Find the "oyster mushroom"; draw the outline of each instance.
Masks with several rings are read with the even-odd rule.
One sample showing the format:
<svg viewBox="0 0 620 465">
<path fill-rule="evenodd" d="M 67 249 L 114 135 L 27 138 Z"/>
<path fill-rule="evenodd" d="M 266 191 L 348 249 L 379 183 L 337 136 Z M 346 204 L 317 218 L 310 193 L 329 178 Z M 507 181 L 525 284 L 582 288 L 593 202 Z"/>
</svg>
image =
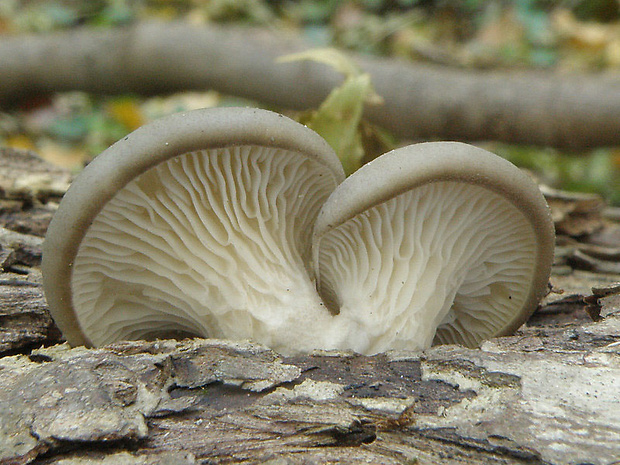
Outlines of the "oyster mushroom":
<svg viewBox="0 0 620 465">
<path fill-rule="evenodd" d="M 142 127 L 100 154 L 76 179 L 59 206 L 45 237 L 43 265 L 44 287 L 52 315 L 70 344 L 101 345 L 118 340 L 180 335 L 241 339 L 251 338 L 280 349 L 293 343 L 306 330 L 299 323 L 305 313 L 326 324 L 332 317 L 322 305 L 309 275 L 310 241 L 314 221 L 322 204 L 344 176 L 339 160 L 324 140 L 311 130 L 281 115 L 256 109 L 218 108 L 177 114 Z"/>
<path fill-rule="evenodd" d="M 510 334 L 530 316 L 545 293 L 553 259 L 555 234 L 548 207 L 537 186 L 527 175 L 507 161 L 480 148 L 457 142 L 434 142 L 413 145 L 387 153 L 364 166 L 338 186 L 323 206 L 315 225 L 313 244 L 313 262 L 318 278 L 318 290 L 329 309 L 348 321 L 351 329 L 348 346 L 361 352 L 373 353 L 391 349 L 424 349 L 434 343 L 457 343 L 472 347 L 493 336 Z"/>
<path fill-rule="evenodd" d="M 323 349 L 350 349 L 369 354 L 389 349 L 423 349 L 435 342 L 458 342 L 473 347 L 486 338 L 515 330 L 532 312 L 546 288 L 553 252 L 553 228 L 546 204 L 535 184 L 517 168 L 489 152 L 459 143 L 418 144 L 383 155 L 345 180 L 341 164 L 326 142 L 311 130 L 280 115 L 257 109 L 224 108 L 193 111 L 168 117 L 140 128 L 102 153 L 80 174 L 64 198 L 49 227 L 44 246 L 43 263 L 44 288 L 53 317 L 71 345 L 101 345 L 119 340 L 176 336 L 194 336 L 254 340 L 286 353 Z"/>
</svg>

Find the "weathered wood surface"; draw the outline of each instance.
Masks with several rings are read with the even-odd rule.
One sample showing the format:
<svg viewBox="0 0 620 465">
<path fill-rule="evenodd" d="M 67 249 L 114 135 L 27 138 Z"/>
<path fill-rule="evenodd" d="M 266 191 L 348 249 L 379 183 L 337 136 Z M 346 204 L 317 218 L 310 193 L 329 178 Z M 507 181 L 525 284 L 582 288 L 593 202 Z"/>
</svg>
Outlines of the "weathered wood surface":
<svg viewBox="0 0 620 465">
<path fill-rule="evenodd" d="M 453 346 L 438 346 L 422 353 L 394 352 L 371 357 L 345 353 L 321 353 L 285 358 L 253 344 L 201 340 L 122 343 L 96 350 L 55 345 L 61 339 L 46 309 L 38 270 L 41 236 L 62 190 L 23 189 L 16 195 L 1 172 L 9 163 L 0 149 L 0 248 L 0 381 L 0 464 L 83 464 L 306 463 L 533 464 L 610 464 L 620 461 L 620 284 L 617 268 L 620 228 L 602 215 L 604 205 L 593 197 L 548 194 L 561 235 L 552 283 L 555 291 L 526 325 L 514 336 L 495 339 L 474 350 Z M 29 167 L 30 176 L 46 166 Z"/>
</svg>

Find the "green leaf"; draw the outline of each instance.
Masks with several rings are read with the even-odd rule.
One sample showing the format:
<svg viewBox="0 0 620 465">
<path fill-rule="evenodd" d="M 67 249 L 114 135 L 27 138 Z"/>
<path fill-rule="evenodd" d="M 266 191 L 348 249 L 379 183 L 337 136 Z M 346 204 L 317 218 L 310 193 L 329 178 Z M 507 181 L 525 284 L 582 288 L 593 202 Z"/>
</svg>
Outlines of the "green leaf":
<svg viewBox="0 0 620 465">
<path fill-rule="evenodd" d="M 302 60 L 310 60 L 328 65 L 345 75 L 345 80 L 341 85 L 333 89 L 317 110 L 311 113 L 306 123 L 311 128 L 323 137 L 335 151 L 342 163 L 346 174 L 349 175 L 361 166 L 364 155 L 361 133 L 361 123 L 365 103 L 377 103 L 382 101 L 372 88 L 370 75 L 361 71 L 355 63 L 345 55 L 337 50 L 329 49 L 315 49 L 283 57 L 278 62 L 288 62 Z"/>
<path fill-rule="evenodd" d="M 364 154 L 359 127 L 362 116 L 365 97 L 370 90 L 370 78 L 366 73 L 355 77 L 346 79 L 342 85 L 332 91 L 309 121 L 307 125 L 321 135 L 330 145 L 339 157 L 348 176 L 360 167 Z"/>
</svg>

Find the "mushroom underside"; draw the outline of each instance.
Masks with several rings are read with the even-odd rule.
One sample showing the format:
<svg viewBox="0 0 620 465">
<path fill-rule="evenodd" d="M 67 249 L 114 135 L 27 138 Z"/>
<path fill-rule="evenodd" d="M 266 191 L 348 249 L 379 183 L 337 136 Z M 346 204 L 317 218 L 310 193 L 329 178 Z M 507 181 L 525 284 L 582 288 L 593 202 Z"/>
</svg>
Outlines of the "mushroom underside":
<svg viewBox="0 0 620 465">
<path fill-rule="evenodd" d="M 111 199 L 95 219 L 81 242 L 74 264 L 71 281 L 73 301 L 83 332 L 94 345 L 171 333 L 239 339 L 251 338 L 275 347 L 290 346 L 303 330 L 297 322 L 301 312 L 311 311 L 327 320 L 328 312 L 321 304 L 306 266 L 310 261 L 310 238 L 313 223 L 321 206 L 335 186 L 333 177 L 325 166 L 299 153 L 265 147 L 240 146 L 187 153 L 161 163 L 133 180 Z"/>
<path fill-rule="evenodd" d="M 48 228 L 43 253 L 43 282 L 51 314 L 71 344 L 99 346 L 121 340 L 190 335 L 215 338 L 251 339 L 286 354 L 322 349 L 342 349 L 371 354 L 391 349 L 424 349 L 435 343 L 459 343 L 473 348 L 486 338 L 511 332 L 526 320 L 545 291 L 553 258 L 554 232 L 547 204 L 532 180 L 513 165 L 484 150 L 456 142 L 422 143 L 394 150 L 370 162 L 346 179 L 337 155 L 317 133 L 281 115 L 259 109 L 219 108 L 180 113 L 144 126 L 106 150 L 84 170 L 71 186 Z"/>
<path fill-rule="evenodd" d="M 482 186 L 454 181 L 440 181 L 420 186 L 361 212 L 320 237 L 315 245 L 316 263 L 319 278 L 318 290 L 329 309 L 348 321 L 349 335 L 346 345 L 362 353 L 375 353 L 390 349 L 425 349 L 434 342 L 459 343 L 472 347 L 476 346 L 484 339 L 498 333 L 524 311 L 523 307 L 531 292 L 536 256 L 536 235 L 530 223 L 520 210 L 502 196 Z"/>
<path fill-rule="evenodd" d="M 351 349 L 368 354 L 390 349 L 423 349 L 435 342 L 459 342 L 471 347 L 500 330 L 520 310 L 529 294 L 537 240 L 529 222 L 513 204 L 482 186 L 452 181 L 434 182 L 418 187 L 365 210 L 322 236 L 317 244 L 318 295 L 309 268 L 312 225 L 331 187 L 320 165 L 299 154 L 287 153 L 274 157 L 268 148 L 237 147 L 193 152 L 170 159 L 136 178 L 109 201 L 90 227 L 79 248 L 72 275 L 73 305 L 79 310 L 82 329 L 95 346 L 118 340 L 177 334 L 254 340 L 286 353 L 314 349 Z"/>
</svg>

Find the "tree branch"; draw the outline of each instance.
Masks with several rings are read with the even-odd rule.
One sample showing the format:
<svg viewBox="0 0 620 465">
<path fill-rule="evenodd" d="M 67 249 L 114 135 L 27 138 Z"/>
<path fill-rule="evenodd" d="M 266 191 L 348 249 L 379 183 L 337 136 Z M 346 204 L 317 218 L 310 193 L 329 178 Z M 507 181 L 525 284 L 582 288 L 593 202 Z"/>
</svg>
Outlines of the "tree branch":
<svg viewBox="0 0 620 465">
<path fill-rule="evenodd" d="M 316 107 L 342 78 L 334 71 L 321 64 L 307 62 L 275 63 L 278 56 L 309 47 L 297 38 L 264 30 L 243 29 L 211 25 L 200 27 L 181 22 L 145 22 L 118 29 L 102 29 L 85 28 L 48 35 L 18 36 L 0 40 L 0 103 L 35 93 L 74 90 L 111 94 L 129 92 L 147 94 L 195 89 L 213 89 L 279 107 L 300 110 Z M 620 77 L 616 75 L 561 75 L 557 73 L 500 71 L 490 72 L 456 69 L 367 57 L 356 57 L 361 66 L 371 74 L 375 88 L 385 101 L 383 105 L 367 107 L 368 119 L 405 138 L 420 139 L 491 140 L 579 149 L 620 144 Z"/>
</svg>

